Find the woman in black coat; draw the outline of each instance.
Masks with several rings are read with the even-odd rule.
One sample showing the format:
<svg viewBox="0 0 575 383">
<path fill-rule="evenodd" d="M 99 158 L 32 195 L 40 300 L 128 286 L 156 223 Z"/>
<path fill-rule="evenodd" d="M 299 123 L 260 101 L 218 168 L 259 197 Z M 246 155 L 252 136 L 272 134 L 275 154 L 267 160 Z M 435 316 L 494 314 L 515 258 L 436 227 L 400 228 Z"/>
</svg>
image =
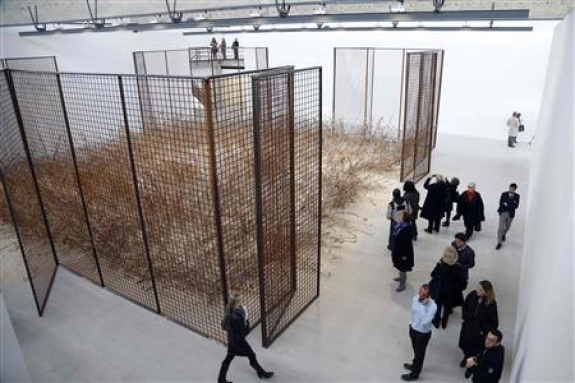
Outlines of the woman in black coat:
<svg viewBox="0 0 575 383">
<path fill-rule="evenodd" d="M 394 229 L 395 243 L 392 253 L 392 259 L 393 265 L 399 272 L 399 276 L 393 280 L 400 282 L 396 291 L 399 292 L 405 290 L 407 272 L 411 272 L 414 265 L 413 236 L 410 214 L 404 210 L 397 213 L 397 223 Z"/>
<path fill-rule="evenodd" d="M 247 357 L 251 366 L 255 369 L 259 378 L 271 378 L 275 373 L 265 371 L 259 364 L 255 354 L 251 347 L 247 342 L 246 337 L 250 328 L 245 308 L 241 304 L 241 299 L 240 295 L 236 293 L 232 293 L 229 298 L 229 301 L 226 307 L 226 313 L 222 323 L 222 327 L 227 333 L 228 347 L 226 357 L 222 363 L 218 377 L 218 383 L 229 383 L 226 378 L 227 372 L 231 363 L 235 356 Z"/>
<path fill-rule="evenodd" d="M 444 251 L 442 258 L 436 265 L 431 274 L 432 279 L 429 284 L 431 297 L 436 302 L 437 310 L 432 323 L 437 329 L 441 320 L 442 328 L 446 328 L 449 316 L 453 308 L 462 304 L 463 300 L 463 296 L 461 288 L 463 275 L 461 266 L 457 263 L 458 257 L 457 249 L 449 245 Z"/>
<path fill-rule="evenodd" d="M 469 183 L 468 190 L 462 193 L 459 198 L 457 209 L 457 214 L 452 220 L 457 220 L 462 216 L 463 216 L 467 240 L 471 237 L 474 231 L 481 231 L 481 223 L 485 220 L 483 200 L 479 192 L 475 191 L 476 183 Z"/>
<path fill-rule="evenodd" d="M 415 186 L 414 181 L 406 181 L 403 186 L 404 193 L 403 197 L 409 204 L 411 208 L 411 219 L 413 235 L 413 240 L 417 241 L 418 234 L 417 225 L 417 219 L 419 215 L 419 203 L 420 195 Z"/>
<path fill-rule="evenodd" d="M 450 182 L 445 181 L 446 191 L 445 216 L 445 220 L 441 226 L 448 227 L 450 226 L 451 213 L 453 209 L 453 203 L 457 203 L 459 197 L 459 193 L 457 189 L 460 183 L 459 178 L 453 177 Z"/>
<path fill-rule="evenodd" d="M 468 294 L 464 302 L 462 309 L 462 318 L 463 320 L 460 335 L 459 346 L 463 352 L 464 356 L 459 366 L 464 367 L 467 358 L 479 356 L 483 352 L 485 336 L 490 329 L 498 329 L 498 313 L 494 290 L 490 281 L 481 281 L 478 285 L 475 290 Z"/>
<path fill-rule="evenodd" d="M 434 175 L 426 180 L 423 187 L 427 190 L 427 194 L 423 206 L 420 216 L 428 220 L 428 227 L 424 230 L 430 234 L 434 230 L 439 233 L 440 224 L 445 210 L 446 191 L 445 184 L 442 177 L 438 175 Z M 432 178 L 436 178 L 436 182 L 432 184 L 430 183 Z"/>
</svg>

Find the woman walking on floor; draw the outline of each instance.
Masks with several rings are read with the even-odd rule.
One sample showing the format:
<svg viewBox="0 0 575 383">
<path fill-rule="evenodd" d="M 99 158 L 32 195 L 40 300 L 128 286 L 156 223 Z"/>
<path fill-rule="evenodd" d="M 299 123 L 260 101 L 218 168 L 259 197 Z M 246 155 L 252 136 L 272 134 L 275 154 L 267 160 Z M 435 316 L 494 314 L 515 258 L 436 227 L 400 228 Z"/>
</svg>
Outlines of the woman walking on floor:
<svg viewBox="0 0 575 383">
<path fill-rule="evenodd" d="M 222 363 L 218 378 L 218 383 L 232 383 L 227 381 L 226 376 L 230 365 L 235 356 L 247 357 L 251 366 L 256 371 L 258 378 L 270 378 L 275 374 L 272 372 L 265 371 L 258 362 L 255 354 L 251 347 L 246 340 L 246 336 L 250 330 L 246 310 L 241 304 L 241 296 L 237 293 L 232 293 L 229 298 L 229 301 L 226 307 L 226 313 L 222 323 L 222 327 L 227 333 L 228 347 L 226 356 Z"/>
<path fill-rule="evenodd" d="M 465 367 L 466 359 L 479 356 L 484 351 L 484 339 L 490 329 L 498 329 L 498 313 L 494 290 L 491 282 L 486 280 L 480 282 L 474 291 L 468 294 L 462 308 L 462 318 L 463 320 L 460 335 L 459 346 L 464 355 L 459 367 Z"/>
</svg>

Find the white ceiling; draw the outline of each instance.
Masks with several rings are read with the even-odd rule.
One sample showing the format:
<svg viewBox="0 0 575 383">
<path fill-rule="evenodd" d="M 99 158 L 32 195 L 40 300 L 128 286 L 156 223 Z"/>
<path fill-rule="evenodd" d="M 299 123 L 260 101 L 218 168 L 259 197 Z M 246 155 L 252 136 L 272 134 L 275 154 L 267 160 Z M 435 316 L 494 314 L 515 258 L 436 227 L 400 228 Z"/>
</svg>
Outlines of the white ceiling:
<svg viewBox="0 0 575 383">
<path fill-rule="evenodd" d="M 27 7 L 37 5 L 39 22 L 43 23 L 68 20 L 89 19 L 88 7 L 85 0 L 0 0 L 0 25 L 31 24 L 31 19 Z M 575 0 L 446 0 L 442 10 L 490 10 L 495 3 L 495 9 L 529 9 L 531 19 L 561 19 L 575 7 Z M 165 0 L 98 0 L 98 18 L 134 14 L 159 13 L 167 13 Z M 264 9 L 264 15 L 271 16 L 277 16 L 274 0 L 178 0 L 177 4 L 178 10 L 196 10 L 200 11 L 204 8 L 211 8 L 243 5 L 256 6 L 261 5 Z M 344 4 L 338 3 L 338 0 L 327 1 L 327 13 L 384 12 L 390 12 L 390 6 L 395 5 L 395 0 L 381 1 L 348 1 Z M 404 0 L 406 11 L 433 11 L 432 0 Z M 243 9 L 239 10 L 218 11 L 210 12 L 211 18 L 248 17 L 250 10 Z M 298 3 L 307 2 L 311 0 L 287 0 L 286 3 L 292 5 L 292 10 L 290 14 L 312 14 L 316 5 L 297 6 Z M 96 0 L 89 0 L 93 10 Z M 194 13 L 188 13 L 183 18 L 193 17 Z M 175 0 L 169 0 L 171 6 Z M 323 0 L 318 0 L 318 5 Z"/>
</svg>

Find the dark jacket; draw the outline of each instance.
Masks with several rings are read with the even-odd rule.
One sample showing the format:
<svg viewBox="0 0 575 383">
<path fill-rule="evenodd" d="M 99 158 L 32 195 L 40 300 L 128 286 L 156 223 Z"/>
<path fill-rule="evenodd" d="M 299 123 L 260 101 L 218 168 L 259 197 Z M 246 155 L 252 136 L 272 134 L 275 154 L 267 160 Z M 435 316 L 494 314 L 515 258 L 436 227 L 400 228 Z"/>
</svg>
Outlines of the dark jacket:
<svg viewBox="0 0 575 383">
<path fill-rule="evenodd" d="M 505 192 L 501 195 L 499 203 L 499 207 L 497 211 L 499 213 L 505 212 L 509 212 L 510 217 L 513 218 L 515 217 L 515 210 L 519 207 L 520 195 L 515 193 L 511 196 L 509 192 Z"/>
<path fill-rule="evenodd" d="M 409 204 L 412 210 L 411 215 L 411 219 L 414 221 L 418 218 L 419 214 L 419 201 L 420 197 L 419 193 L 416 191 L 414 192 L 406 192 L 403 197 Z"/>
<path fill-rule="evenodd" d="M 445 211 L 450 213 L 453 209 L 453 203 L 457 203 L 459 196 L 459 194 L 457 190 L 457 186 L 448 182 L 445 183 L 446 192 L 446 196 Z"/>
<path fill-rule="evenodd" d="M 475 254 L 473 249 L 466 244 L 462 249 L 457 248 L 453 242 L 452 246 L 457 249 L 459 258 L 458 257 L 458 262 L 461 266 L 464 281 L 467 282 L 469 279 L 469 270 L 475 266 Z"/>
<path fill-rule="evenodd" d="M 469 192 L 465 190 L 460 196 L 458 202 L 457 210 L 457 214 L 463 216 L 464 220 L 464 224 L 466 227 L 470 226 L 474 226 L 480 223 L 485 220 L 484 211 L 484 206 L 482 198 L 480 193 L 476 192 L 472 200 L 470 200 L 468 196 Z"/>
<path fill-rule="evenodd" d="M 424 182 L 424 187 L 427 191 L 427 193 L 420 216 L 423 218 L 430 220 L 434 220 L 442 218 L 444 214 L 445 210 L 446 190 L 444 182 L 437 182 L 433 184 L 430 184 L 431 178 L 429 178 Z"/>
<path fill-rule="evenodd" d="M 466 356 L 474 356 L 478 355 L 483 351 L 485 336 L 488 330 L 494 328 L 498 328 L 498 316 L 497 303 L 494 302 L 488 305 L 483 301 L 479 303 L 477 292 L 474 290 L 467 295 L 462 308 L 462 317 L 463 321 L 460 334 L 459 346 L 463 351 Z"/>
<path fill-rule="evenodd" d="M 431 274 L 430 289 L 430 294 L 432 298 L 437 304 L 446 305 L 450 307 L 460 306 L 463 302 L 463 296 L 461 287 L 462 283 L 462 270 L 460 264 L 449 265 L 443 262 L 438 262 Z"/>
<path fill-rule="evenodd" d="M 504 347 L 500 345 L 492 348 L 486 349 L 478 359 L 478 364 L 469 369 L 469 372 L 473 375 L 472 380 L 473 383 L 498 383 L 501 377 L 504 363 Z"/>
<path fill-rule="evenodd" d="M 227 313 L 222 321 L 222 326 L 227 333 L 228 347 L 228 352 L 240 356 L 246 356 L 251 352 L 253 352 L 250 346 L 246 341 L 246 337 L 250 330 L 249 322 L 246 320 L 245 311 L 242 307 L 236 307 L 232 313 Z"/>
<path fill-rule="evenodd" d="M 413 236 L 412 225 L 407 225 L 396 233 L 394 233 L 395 237 L 395 244 L 392 253 L 392 258 L 393 266 L 400 271 L 403 272 L 411 271 L 414 265 L 414 255 L 412 238 Z"/>
</svg>

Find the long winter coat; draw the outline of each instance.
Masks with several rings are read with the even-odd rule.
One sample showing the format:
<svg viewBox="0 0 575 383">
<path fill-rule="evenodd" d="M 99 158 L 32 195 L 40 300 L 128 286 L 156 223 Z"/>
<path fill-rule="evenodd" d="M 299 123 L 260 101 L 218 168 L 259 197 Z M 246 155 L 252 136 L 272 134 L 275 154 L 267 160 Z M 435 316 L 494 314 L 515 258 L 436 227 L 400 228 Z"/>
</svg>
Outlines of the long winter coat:
<svg viewBox="0 0 575 383">
<path fill-rule="evenodd" d="M 228 351 L 229 352 L 237 356 L 248 356 L 253 351 L 245 338 L 249 332 L 249 323 L 246 319 L 245 310 L 241 307 L 237 307 L 231 314 L 227 313 L 222 322 L 222 327 L 227 331 Z"/>
<path fill-rule="evenodd" d="M 457 186 L 454 185 L 449 182 L 445 182 L 446 194 L 446 198 L 445 211 L 450 213 L 453 209 L 453 203 L 458 201 L 459 195 L 458 191 L 457 190 Z"/>
<path fill-rule="evenodd" d="M 438 304 L 454 307 L 460 306 L 463 302 L 462 286 L 463 282 L 463 275 L 461 266 L 459 264 L 449 265 L 443 262 L 438 262 L 431 274 L 432 279 L 429 284 L 431 297 Z"/>
<path fill-rule="evenodd" d="M 474 197 L 470 200 L 468 196 L 470 191 L 465 191 L 460 195 L 457 207 L 457 214 L 463 216 L 464 224 L 466 227 L 478 225 L 480 223 L 485 220 L 484 210 L 484 206 L 482 198 L 479 192 L 474 192 Z"/>
<path fill-rule="evenodd" d="M 488 329 L 498 329 L 498 316 L 497 303 L 494 302 L 488 305 L 483 301 L 480 303 L 475 289 L 467 295 L 462 308 L 462 317 L 463 321 L 460 334 L 459 345 L 466 357 L 479 355 L 483 351 L 485 338 Z"/>
<path fill-rule="evenodd" d="M 443 217 L 445 209 L 446 191 L 445 184 L 443 181 L 430 184 L 431 178 L 429 178 L 424 182 L 424 187 L 427 191 L 427 193 L 420 216 L 425 219 L 432 220 L 440 219 Z"/>
<path fill-rule="evenodd" d="M 419 212 L 419 201 L 420 197 L 419 193 L 416 191 L 414 192 L 406 192 L 403 197 L 409 204 L 411 208 L 412 212 L 411 213 L 411 217 L 412 221 L 414 221 L 418 218 Z"/>
<path fill-rule="evenodd" d="M 412 238 L 413 236 L 413 230 L 411 225 L 407 225 L 396 233 L 394 233 L 395 237 L 395 244 L 392 253 L 392 259 L 393 265 L 398 271 L 405 272 L 411 271 L 414 265 L 414 255 Z"/>
</svg>

